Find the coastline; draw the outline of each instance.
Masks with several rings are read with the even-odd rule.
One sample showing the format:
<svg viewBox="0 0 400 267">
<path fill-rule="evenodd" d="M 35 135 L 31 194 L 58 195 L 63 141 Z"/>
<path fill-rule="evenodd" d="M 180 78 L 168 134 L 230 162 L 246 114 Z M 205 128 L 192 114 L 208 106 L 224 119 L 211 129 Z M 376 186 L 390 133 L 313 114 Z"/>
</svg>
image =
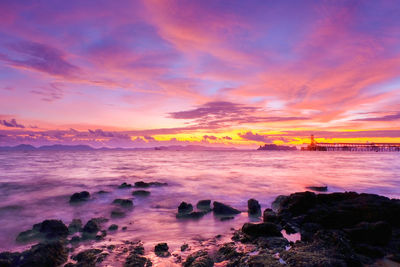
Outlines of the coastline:
<svg viewBox="0 0 400 267">
<path fill-rule="evenodd" d="M 400 262 L 400 201 L 373 194 L 360 194 L 352 192 L 320 194 L 307 191 L 284 196 L 278 196 L 269 208 L 262 210 L 257 200 L 248 200 L 248 213 L 255 218 L 262 217 L 262 222 L 246 223 L 239 229 L 232 229 L 231 236 L 218 235 L 213 238 L 200 241 L 198 247 L 192 247 L 186 243 L 182 244 L 180 250 L 170 251 L 168 247 L 168 240 L 160 240 L 160 244 L 151 249 L 138 240 L 131 241 L 127 240 L 118 245 L 96 247 L 96 241 L 107 239 L 113 231 L 124 231 L 116 226 L 106 229 L 103 224 L 112 219 L 113 215 L 109 218 L 94 218 L 84 224 L 78 221 L 73 222 L 67 227 L 62 221 L 46 220 L 19 235 L 20 241 L 37 240 L 39 244 L 21 253 L 0 252 L 0 266 L 155 266 L 167 263 L 171 266 L 323 266 L 360 266 L 373 264 L 382 259 L 391 262 Z M 177 220 L 201 220 L 203 215 L 211 212 L 223 220 L 230 220 L 241 211 L 222 203 L 205 200 L 194 208 L 192 204 L 182 202 L 177 211 Z M 137 190 L 143 193 L 144 189 L 151 186 L 167 186 L 157 182 L 136 184 Z M 85 201 L 90 195 L 81 192 L 71 196 L 70 202 Z M 91 248 L 79 249 L 79 243 L 84 240 L 93 240 Z M 129 208 L 130 203 L 121 200 L 116 204 L 124 208 Z M 119 186 L 130 186 L 126 183 Z"/>
</svg>

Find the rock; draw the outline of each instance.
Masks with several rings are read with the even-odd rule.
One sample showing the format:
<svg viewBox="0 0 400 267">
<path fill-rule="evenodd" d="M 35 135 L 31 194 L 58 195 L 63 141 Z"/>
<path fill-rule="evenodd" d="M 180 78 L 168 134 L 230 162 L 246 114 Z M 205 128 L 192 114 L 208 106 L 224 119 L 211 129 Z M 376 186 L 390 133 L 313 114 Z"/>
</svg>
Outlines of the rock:
<svg viewBox="0 0 400 267">
<path fill-rule="evenodd" d="M 162 186 L 166 186 L 169 184 L 165 183 L 157 182 L 152 182 L 146 183 L 148 182 L 138 181 L 140 182 L 135 182 L 135 187 L 140 188 L 147 188 L 151 186 L 159 187 Z"/>
<path fill-rule="evenodd" d="M 117 209 L 115 209 L 111 211 L 111 217 L 114 218 L 121 218 L 126 216 L 126 213 L 124 211 Z"/>
<path fill-rule="evenodd" d="M 213 210 L 216 215 L 235 215 L 241 213 L 240 211 L 222 203 L 215 201 L 213 203 Z"/>
<path fill-rule="evenodd" d="M 19 242 L 25 242 L 37 239 L 47 239 L 51 240 L 65 238 L 67 237 L 69 233 L 68 229 L 65 225 L 61 220 L 44 220 L 43 222 L 33 225 L 31 230 L 24 231 L 19 234 L 16 239 Z"/>
<path fill-rule="evenodd" d="M 40 243 L 21 253 L 12 253 L 6 252 L 0 253 L 0 266 L 6 266 L 29 267 L 49 267 L 58 266 L 66 262 L 68 258 L 68 252 L 66 247 L 64 243 L 60 241 L 53 241 L 55 242 L 44 243 Z"/>
<path fill-rule="evenodd" d="M 151 193 L 151 192 L 144 190 L 135 190 L 137 191 L 133 191 L 132 194 L 133 195 L 139 197 L 146 197 L 150 195 Z"/>
<path fill-rule="evenodd" d="M 234 219 L 234 217 L 232 216 L 224 216 L 220 218 L 220 221 L 225 221 Z"/>
<path fill-rule="evenodd" d="M 206 213 L 207 212 L 199 211 L 194 211 L 196 212 L 184 213 L 180 213 L 176 214 L 176 218 L 181 219 L 199 219 L 203 217 Z"/>
<path fill-rule="evenodd" d="M 266 222 L 257 224 L 251 223 L 245 223 L 242 227 L 242 232 L 250 236 L 254 237 L 258 237 L 263 236 L 268 237 L 275 236 L 280 237 L 282 236 L 280 227 L 275 224 Z"/>
<path fill-rule="evenodd" d="M 125 262 L 124 267 L 147 267 L 152 266 L 152 262 L 148 259 L 145 257 L 143 257 L 144 253 L 144 248 L 142 243 L 138 241 L 132 248 L 130 253 Z"/>
<path fill-rule="evenodd" d="M 160 243 L 156 245 L 154 250 L 155 254 L 159 257 L 169 257 L 171 255 L 169 251 L 168 252 L 169 248 L 167 244 L 168 243 Z"/>
<path fill-rule="evenodd" d="M 114 224 L 113 224 L 109 226 L 108 230 L 111 231 L 116 231 L 118 229 L 118 225 Z"/>
<path fill-rule="evenodd" d="M 123 231 L 127 230 L 127 227 L 125 226 L 123 227 L 122 228 Z"/>
<path fill-rule="evenodd" d="M 271 204 L 272 210 L 276 212 L 279 212 L 283 202 L 288 198 L 288 196 L 280 195 L 279 196 L 275 198 L 275 199 Z"/>
<path fill-rule="evenodd" d="M 287 249 L 285 248 L 289 245 L 289 241 L 286 238 L 282 237 L 261 237 L 257 239 L 257 243 L 258 247 L 265 248 L 272 250 L 278 250 Z"/>
<path fill-rule="evenodd" d="M 83 229 L 84 234 L 85 233 L 94 235 L 101 230 L 101 229 L 99 221 L 95 219 L 90 219 L 85 225 Z"/>
<path fill-rule="evenodd" d="M 110 192 L 102 190 L 99 191 L 95 193 L 100 194 L 106 194 L 110 193 Z"/>
<path fill-rule="evenodd" d="M 217 262 L 227 261 L 225 260 L 227 260 L 231 262 L 232 265 L 234 263 L 232 262 L 236 262 L 236 260 L 242 256 L 244 254 L 236 251 L 235 243 L 233 242 L 223 244 L 218 250 L 217 253 L 217 258 L 216 256 Z"/>
<path fill-rule="evenodd" d="M 286 266 L 281 263 L 276 258 L 272 257 L 272 255 L 264 253 L 265 254 L 253 255 L 255 256 L 250 256 L 247 261 L 247 264 L 241 264 L 240 266 L 259 267 L 263 266 L 274 267 L 279 267 Z M 299 266 L 297 265 L 289 265 L 292 266 Z"/>
<path fill-rule="evenodd" d="M 183 252 L 189 249 L 189 245 L 187 244 L 183 244 L 181 247 L 181 251 Z"/>
<path fill-rule="evenodd" d="M 210 267 L 214 266 L 214 262 L 213 261 L 208 254 L 208 252 L 204 250 L 200 250 L 196 252 L 189 255 L 186 260 L 183 264 L 184 267 Z"/>
<path fill-rule="evenodd" d="M 258 201 L 254 199 L 249 199 L 248 202 L 248 213 L 253 216 L 260 216 L 261 214 L 261 207 Z"/>
<path fill-rule="evenodd" d="M 133 253 L 131 253 L 126 259 L 124 266 L 125 267 L 148 267 L 152 266 L 152 262 L 150 260 L 143 256 Z"/>
<path fill-rule="evenodd" d="M 119 186 L 117 187 L 120 189 L 124 189 L 133 187 L 132 186 L 132 185 L 125 182 L 124 182 Z"/>
<path fill-rule="evenodd" d="M 125 208 L 129 208 L 133 207 L 133 203 L 132 200 L 128 199 L 116 199 L 113 202 L 113 204 L 121 205 L 120 206 Z"/>
<path fill-rule="evenodd" d="M 263 221 L 266 222 L 271 222 L 276 223 L 278 220 L 277 214 L 271 209 L 268 208 L 264 210 L 263 217 Z"/>
<path fill-rule="evenodd" d="M 326 192 L 328 191 L 328 187 L 326 186 L 310 186 L 306 187 L 307 189 L 318 192 Z"/>
<path fill-rule="evenodd" d="M 83 266 L 87 267 L 91 266 L 95 267 L 96 263 L 101 262 L 104 258 L 100 257 L 102 250 L 98 249 L 88 249 L 86 250 L 85 250 L 72 257 L 72 259 L 78 262 L 77 266 Z"/>
<path fill-rule="evenodd" d="M 80 242 L 81 240 L 79 236 L 74 236 L 70 239 L 70 243 L 75 244 Z"/>
<path fill-rule="evenodd" d="M 90 196 L 90 193 L 87 191 L 83 191 L 78 193 L 79 192 L 72 194 L 69 201 L 72 205 L 72 203 L 78 203 L 83 202 L 89 200 Z"/>
<path fill-rule="evenodd" d="M 351 241 L 359 243 L 366 243 L 371 245 L 375 245 L 382 246 L 388 244 L 392 236 L 392 230 L 391 225 L 383 221 L 372 223 L 364 222 L 357 224 L 354 228 L 346 229 L 344 231 L 348 234 Z"/>
<path fill-rule="evenodd" d="M 181 202 L 179 206 L 178 207 L 178 214 L 182 214 L 189 213 L 193 211 L 193 207 L 192 204 L 184 202 Z"/>
<path fill-rule="evenodd" d="M 211 207 L 211 200 L 201 200 L 199 201 L 198 202 L 196 206 L 197 208 L 198 209 L 202 211 L 207 211 L 207 212 L 212 210 Z"/>
<path fill-rule="evenodd" d="M 69 227 L 68 225 L 69 234 L 73 234 L 77 232 L 81 232 L 82 230 L 82 221 L 79 219 L 73 219 L 69 225 Z"/>
</svg>

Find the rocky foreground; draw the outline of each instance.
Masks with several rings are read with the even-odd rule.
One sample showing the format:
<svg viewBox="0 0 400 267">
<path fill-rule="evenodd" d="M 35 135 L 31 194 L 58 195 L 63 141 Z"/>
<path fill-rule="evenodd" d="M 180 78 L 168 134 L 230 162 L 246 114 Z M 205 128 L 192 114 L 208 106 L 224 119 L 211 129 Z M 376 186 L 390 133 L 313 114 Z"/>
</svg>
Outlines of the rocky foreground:
<svg viewBox="0 0 400 267">
<path fill-rule="evenodd" d="M 158 257 L 176 257 L 175 262 L 187 267 L 233 266 L 362 266 L 371 264 L 383 258 L 400 263 L 400 201 L 372 194 L 359 194 L 352 192 L 324 194 L 317 194 L 310 192 L 302 192 L 284 196 L 278 196 L 272 204 L 272 208 L 263 211 L 263 223 L 245 223 L 241 229 L 234 232 L 232 241 L 218 246 L 216 250 L 201 249 L 197 251 L 191 251 L 185 259 L 170 254 L 167 242 L 155 245 L 154 252 Z M 107 235 L 106 230 L 102 229 L 103 218 L 94 218 L 83 226 L 81 222 L 75 220 L 68 227 L 58 220 L 46 220 L 21 233 L 17 238 L 24 239 L 37 239 L 41 242 L 23 253 L 0 252 L 0 267 L 7 266 L 97 266 L 106 258 L 117 252 L 113 246 L 102 249 L 89 249 L 75 254 L 71 248 L 71 243 L 78 242 L 82 239 L 100 239 Z M 193 206 L 189 203 L 182 203 L 178 208 L 177 219 L 199 219 L 208 212 L 212 212 L 223 220 L 232 218 L 240 211 L 218 202 L 214 202 L 212 209 L 207 199 L 197 204 L 198 211 L 193 211 Z M 152 260 L 147 257 L 142 242 L 128 242 L 126 249 L 127 256 L 124 260 L 124 266 L 153 266 Z M 248 202 L 249 216 L 261 216 L 260 206 L 256 200 L 252 199 Z M 295 233 L 301 233 L 301 240 L 290 242 L 285 238 Z M 71 197 L 71 201 L 81 201 L 90 196 L 85 193 Z M 119 205 L 130 205 L 130 203 L 118 200 Z M 185 243 L 180 250 L 184 251 L 190 248 Z M 115 230 L 119 227 L 115 225 L 107 230 Z M 75 239 L 70 235 L 81 233 Z"/>
</svg>

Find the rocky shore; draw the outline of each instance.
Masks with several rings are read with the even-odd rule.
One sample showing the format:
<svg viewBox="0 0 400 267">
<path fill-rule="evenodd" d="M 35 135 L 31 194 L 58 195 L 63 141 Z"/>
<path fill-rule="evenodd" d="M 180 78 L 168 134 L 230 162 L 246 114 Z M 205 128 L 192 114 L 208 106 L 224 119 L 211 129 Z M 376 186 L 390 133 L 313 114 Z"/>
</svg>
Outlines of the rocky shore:
<svg viewBox="0 0 400 267">
<path fill-rule="evenodd" d="M 181 254 L 169 251 L 168 240 L 161 240 L 152 251 L 160 259 L 173 259 L 174 264 L 190 267 L 227 266 L 361 266 L 371 265 L 382 259 L 394 264 L 400 263 L 400 201 L 373 194 L 360 194 L 353 192 L 320 194 L 307 191 L 284 196 L 278 196 L 269 208 L 262 211 L 259 202 L 253 198 L 248 201 L 248 213 L 250 218 L 263 218 L 260 223 L 245 223 L 240 229 L 232 230 L 231 242 L 217 243 L 212 250 L 207 246 L 194 249 L 183 243 L 180 249 Z M 133 203 L 128 199 L 115 199 L 112 203 L 116 208 L 109 218 L 93 218 L 84 224 L 78 219 L 72 221 L 68 226 L 59 220 L 45 220 L 20 233 L 16 238 L 18 242 L 39 242 L 24 252 L 0 252 L 0 267 L 13 266 L 81 266 L 101 266 L 103 261 L 109 258 L 119 259 L 117 266 L 157 266 L 140 241 L 126 241 L 120 246 L 111 245 L 83 250 L 75 252 L 76 245 L 85 240 L 101 241 L 114 231 L 120 231 L 118 225 L 112 224 L 107 228 L 105 224 L 115 216 L 123 216 L 132 209 Z M 212 212 L 220 221 L 233 219 L 241 211 L 217 201 L 201 200 L 195 206 L 190 203 L 183 202 L 177 207 L 176 220 L 200 220 L 204 215 Z M 70 205 L 80 205 L 90 198 L 90 192 L 83 191 L 71 195 Z M 168 185 L 156 182 L 148 183 L 138 182 L 133 185 L 125 183 L 118 188 L 146 188 Z M 143 190 L 137 190 L 132 192 L 143 197 L 151 193 Z"/>
</svg>

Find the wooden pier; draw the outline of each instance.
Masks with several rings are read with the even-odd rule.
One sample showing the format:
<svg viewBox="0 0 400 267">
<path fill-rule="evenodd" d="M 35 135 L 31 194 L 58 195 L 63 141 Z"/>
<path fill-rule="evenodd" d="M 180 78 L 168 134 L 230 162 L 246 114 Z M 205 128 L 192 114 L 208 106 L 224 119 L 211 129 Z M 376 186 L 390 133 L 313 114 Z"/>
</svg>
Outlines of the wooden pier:
<svg viewBox="0 0 400 267">
<path fill-rule="evenodd" d="M 384 152 L 400 152 L 400 143 L 319 143 L 315 142 L 313 134 L 311 137 L 311 144 L 306 147 L 302 147 L 301 150 L 310 151 L 363 151 Z"/>
</svg>

